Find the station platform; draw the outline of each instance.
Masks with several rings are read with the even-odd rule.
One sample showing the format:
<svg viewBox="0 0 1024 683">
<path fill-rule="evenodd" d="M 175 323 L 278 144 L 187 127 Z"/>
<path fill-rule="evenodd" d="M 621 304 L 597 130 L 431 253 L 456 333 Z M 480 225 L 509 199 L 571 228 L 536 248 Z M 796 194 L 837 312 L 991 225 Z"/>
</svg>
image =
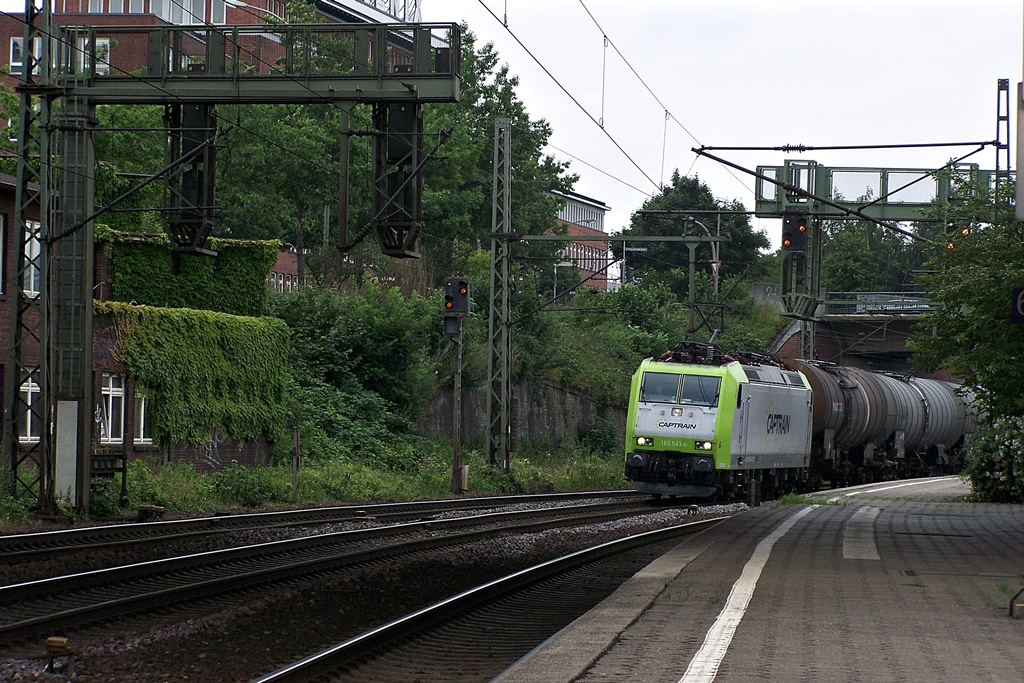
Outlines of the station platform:
<svg viewBox="0 0 1024 683">
<path fill-rule="evenodd" d="M 1009 616 L 1010 599 L 1024 587 L 1024 506 L 965 503 L 968 488 L 956 476 L 875 484 L 813 495 L 811 505 L 765 504 L 734 516 L 685 541 L 638 573 L 605 601 L 530 653 L 495 680 L 505 683 L 572 681 L 742 682 L 757 681 L 897 681 L 901 683 L 956 681 L 1024 681 L 1024 595 L 1016 600 L 1022 606 Z"/>
</svg>

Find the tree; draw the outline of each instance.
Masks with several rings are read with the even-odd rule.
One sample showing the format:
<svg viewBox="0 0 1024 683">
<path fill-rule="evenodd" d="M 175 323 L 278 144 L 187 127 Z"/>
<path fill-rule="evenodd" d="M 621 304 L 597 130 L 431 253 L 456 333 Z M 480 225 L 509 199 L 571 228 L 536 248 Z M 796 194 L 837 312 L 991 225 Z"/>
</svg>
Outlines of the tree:
<svg viewBox="0 0 1024 683">
<path fill-rule="evenodd" d="M 570 190 L 578 177 L 567 173 L 568 165 L 542 153 L 552 132 L 548 121 L 531 119 L 524 105 L 516 96 L 519 78 L 510 74 L 508 64 L 499 65 L 499 56 L 490 42 L 478 49 L 474 34 L 463 24 L 462 78 L 460 103 L 434 105 L 425 111 L 425 128 L 430 131 L 450 129 L 453 133 L 441 150 L 441 158 L 425 166 L 423 247 L 430 260 L 438 264 L 439 278 L 462 267 L 469 253 L 457 245 L 467 244 L 472 248 L 490 249 L 495 119 L 505 116 L 511 120 L 510 148 L 512 173 L 511 194 L 511 225 L 514 232 L 521 234 L 539 234 L 556 229 L 557 201 L 544 193 L 550 190 Z M 547 256 L 553 261 L 558 247 L 552 245 L 528 247 L 517 244 L 517 250 L 531 256 Z"/>
<path fill-rule="evenodd" d="M 1024 415 L 1024 365 L 1019 361 L 1024 355 L 1024 330 L 1010 320 L 1012 295 L 1015 289 L 1024 287 L 1024 233 L 1012 214 L 1013 183 L 1000 184 L 1000 194 L 995 204 L 989 187 L 959 182 L 957 194 L 966 199 L 949 205 L 946 218 L 957 226 L 970 226 L 969 234 L 950 233 L 949 239 L 954 248 L 941 250 L 927 265 L 935 272 L 925 279 L 935 311 L 925 316 L 914 342 L 917 360 L 927 369 L 945 368 L 976 390 L 976 398 L 993 419 L 998 416 L 1014 417 Z"/>
<path fill-rule="evenodd" d="M 640 211 L 664 210 L 687 211 L 744 211 L 743 204 L 735 200 L 728 202 L 714 198 L 709 187 L 696 176 L 692 178 L 681 176 L 677 169 L 673 174 L 669 185 L 658 195 L 644 202 Z M 747 215 L 723 213 L 721 217 L 721 234 L 731 240 L 720 245 L 721 277 L 744 272 L 748 265 L 757 260 L 761 252 L 771 245 L 763 231 L 753 231 Z M 684 243 L 647 243 L 647 252 L 631 252 L 626 265 L 639 277 L 654 278 L 669 283 L 679 296 L 684 296 L 688 289 L 688 282 L 679 278 L 688 271 L 689 249 Z M 632 215 L 630 226 L 622 232 L 627 235 L 683 235 L 683 215 L 645 217 L 638 212 Z M 703 245 L 697 248 L 698 265 L 706 279 L 711 277 L 711 245 Z M 696 214 L 694 218 L 704 224 L 712 236 L 718 232 L 718 220 L 714 215 Z M 704 228 L 697 226 L 690 233 L 696 235 L 705 235 Z M 624 246 L 616 245 L 612 251 L 621 258 Z"/>
</svg>

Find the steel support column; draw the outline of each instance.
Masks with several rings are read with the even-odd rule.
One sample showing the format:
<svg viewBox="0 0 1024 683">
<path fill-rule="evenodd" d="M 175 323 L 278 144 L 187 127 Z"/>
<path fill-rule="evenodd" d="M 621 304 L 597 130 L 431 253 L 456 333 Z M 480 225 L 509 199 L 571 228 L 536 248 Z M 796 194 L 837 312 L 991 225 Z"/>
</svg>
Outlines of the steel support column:
<svg viewBox="0 0 1024 683">
<path fill-rule="evenodd" d="M 15 270 L 10 280 L 11 332 L 8 358 L 4 378 L 5 415 L 2 445 L 4 457 L 10 468 L 10 491 L 17 498 L 36 497 L 40 510 L 51 511 L 55 508 L 54 454 L 50 428 L 52 395 L 48 372 L 49 313 L 48 308 L 49 245 L 46 238 L 50 233 L 51 109 L 57 94 L 52 87 L 52 69 L 49 2 L 37 8 L 33 0 L 26 0 L 22 77 L 20 85 L 19 134 L 19 153 L 14 222 L 10 227 L 15 233 Z M 33 158 L 44 160 L 41 164 L 26 163 Z M 31 218 L 36 209 L 40 213 L 38 222 Z"/>
<path fill-rule="evenodd" d="M 509 471 L 511 392 L 510 245 L 510 185 L 511 181 L 510 150 L 511 121 L 505 117 L 495 120 L 491 256 L 491 273 L 489 327 L 489 355 L 487 421 L 488 427 L 487 458 L 490 465 L 499 465 L 504 473 Z"/>
<path fill-rule="evenodd" d="M 86 99 L 71 96 L 65 99 L 55 121 L 60 143 L 60 205 L 54 216 L 54 235 L 63 235 L 50 245 L 53 270 L 51 306 L 54 324 L 53 349 L 53 387 L 56 401 L 55 434 L 56 485 L 58 493 L 72 492 L 71 502 L 81 509 L 88 509 L 93 415 L 92 354 L 94 251 L 93 224 L 90 220 L 77 229 L 69 230 L 94 212 L 94 154 L 95 110 Z"/>
</svg>

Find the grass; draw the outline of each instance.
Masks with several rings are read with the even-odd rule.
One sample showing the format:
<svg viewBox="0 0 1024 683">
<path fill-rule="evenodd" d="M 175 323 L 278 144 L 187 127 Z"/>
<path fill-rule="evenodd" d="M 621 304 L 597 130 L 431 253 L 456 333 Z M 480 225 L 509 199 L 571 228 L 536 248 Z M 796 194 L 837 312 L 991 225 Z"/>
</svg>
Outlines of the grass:
<svg viewBox="0 0 1024 683">
<path fill-rule="evenodd" d="M 187 464 L 158 464 L 154 459 L 130 462 L 127 481 L 128 501 L 122 506 L 116 499 L 121 486 L 119 480 L 92 490 L 93 514 L 80 516 L 85 520 L 133 514 L 140 505 L 159 505 L 169 513 L 198 514 L 221 510 L 283 507 L 294 504 L 333 504 L 442 498 L 450 497 L 450 447 L 428 448 L 415 467 L 397 470 L 353 460 L 305 461 L 299 466 L 297 490 L 293 491 L 291 466 L 245 467 L 234 464 L 215 474 L 200 474 Z M 487 466 L 483 453 L 474 449 L 461 453 L 462 464 L 469 466 L 469 491 L 464 495 L 489 495 L 619 489 L 629 486 L 623 475 L 621 450 L 606 454 L 572 444 L 558 449 L 531 446 L 512 455 L 510 475 Z M 5 486 L 0 493 L 0 530 L 25 527 L 33 519 L 24 502 L 11 499 Z"/>
<path fill-rule="evenodd" d="M 779 497 L 777 501 L 779 505 L 797 505 L 810 504 L 812 501 L 805 495 L 794 493 L 788 493 Z"/>
</svg>

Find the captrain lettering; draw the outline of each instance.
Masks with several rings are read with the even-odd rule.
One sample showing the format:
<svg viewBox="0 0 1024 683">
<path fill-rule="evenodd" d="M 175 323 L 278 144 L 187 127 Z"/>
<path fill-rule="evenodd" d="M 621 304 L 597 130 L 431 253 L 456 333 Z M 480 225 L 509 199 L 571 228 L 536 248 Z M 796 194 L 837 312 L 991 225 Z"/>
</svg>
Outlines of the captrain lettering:
<svg viewBox="0 0 1024 683">
<path fill-rule="evenodd" d="M 698 428 L 696 424 L 684 423 L 659 422 L 658 426 L 662 428 L 694 429 Z"/>
<path fill-rule="evenodd" d="M 766 428 L 767 434 L 788 434 L 790 430 L 790 415 L 784 414 L 768 414 L 766 422 Z"/>
</svg>

